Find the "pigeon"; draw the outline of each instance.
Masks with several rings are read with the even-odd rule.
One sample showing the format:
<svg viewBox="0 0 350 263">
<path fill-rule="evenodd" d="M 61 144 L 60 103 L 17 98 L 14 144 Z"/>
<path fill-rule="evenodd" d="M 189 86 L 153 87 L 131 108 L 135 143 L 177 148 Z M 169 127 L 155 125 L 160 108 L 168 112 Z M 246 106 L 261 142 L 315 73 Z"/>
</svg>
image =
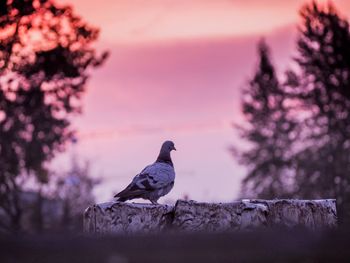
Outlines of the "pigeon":
<svg viewBox="0 0 350 263">
<path fill-rule="evenodd" d="M 157 160 L 152 164 L 147 166 L 138 174 L 134 177 L 132 181 L 125 189 L 114 196 L 118 200 L 116 201 L 124 202 L 131 199 L 140 198 L 148 200 L 153 204 L 158 204 L 158 199 L 163 196 L 169 193 L 174 186 L 175 172 L 173 163 L 170 155 L 171 151 L 176 149 L 172 141 L 165 141 L 162 145 Z"/>
</svg>

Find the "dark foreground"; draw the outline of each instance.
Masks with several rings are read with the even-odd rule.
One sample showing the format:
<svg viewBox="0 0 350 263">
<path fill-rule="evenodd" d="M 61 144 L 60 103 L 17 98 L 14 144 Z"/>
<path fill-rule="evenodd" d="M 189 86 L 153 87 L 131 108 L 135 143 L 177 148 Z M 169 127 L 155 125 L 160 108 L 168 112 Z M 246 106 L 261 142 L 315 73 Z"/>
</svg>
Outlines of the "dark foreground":
<svg viewBox="0 0 350 263">
<path fill-rule="evenodd" d="M 339 230 L 335 232 L 313 233 L 295 230 L 291 231 L 279 231 L 269 232 L 263 231 L 243 233 L 217 234 L 168 234 L 145 236 L 78 237 L 56 236 L 26 237 L 16 238 L 5 236 L 0 238 L 0 263 L 15 262 L 31 262 L 35 263 L 48 262 L 52 263 L 61 262 L 131 263 L 136 262 L 270 262 L 276 262 L 280 263 L 289 262 L 301 262 L 305 263 L 318 262 L 350 262 L 350 230 Z"/>
</svg>

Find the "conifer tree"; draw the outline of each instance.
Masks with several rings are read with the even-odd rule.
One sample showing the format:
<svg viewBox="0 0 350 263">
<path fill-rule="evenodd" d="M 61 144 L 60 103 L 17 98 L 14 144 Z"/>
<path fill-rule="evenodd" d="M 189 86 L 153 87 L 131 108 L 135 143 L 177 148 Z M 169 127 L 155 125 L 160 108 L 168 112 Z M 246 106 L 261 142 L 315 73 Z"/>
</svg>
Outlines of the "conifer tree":
<svg viewBox="0 0 350 263">
<path fill-rule="evenodd" d="M 98 39 L 98 29 L 90 26 L 74 13 L 71 7 L 56 4 L 53 0 L 0 0 L 0 7 L 0 206 L 1 212 L 7 214 L 11 223 L 9 228 L 14 231 L 20 230 L 21 212 L 20 196 L 21 185 L 18 179 L 20 175 L 35 177 L 39 183 L 46 183 L 48 179 L 47 163 L 52 159 L 57 152 L 63 150 L 65 144 L 72 136 L 70 125 L 71 115 L 80 112 L 80 99 L 85 89 L 85 85 L 91 69 L 101 64 L 106 59 L 106 53 L 98 56 L 92 44 Z M 0 226 L 4 226 L 0 221 Z"/>
<path fill-rule="evenodd" d="M 336 198 L 339 206 L 339 216 L 350 218 L 350 213 L 346 217 L 345 213 L 350 207 L 350 38 L 349 23 L 339 15 L 335 8 L 330 3 L 324 8 L 314 2 L 305 6 L 301 9 L 302 25 L 300 29 L 300 35 L 297 46 L 298 50 L 297 62 L 299 66 L 299 83 L 293 90 L 293 94 L 299 101 L 305 117 L 300 123 L 305 134 L 302 143 L 305 147 L 295 156 L 296 170 L 296 184 L 299 185 L 298 196 L 306 198 Z"/>
<path fill-rule="evenodd" d="M 247 125 L 239 127 L 241 137 L 249 143 L 249 149 L 244 151 L 236 151 L 238 155 L 240 163 L 244 165 L 248 168 L 248 175 L 243 179 L 242 192 L 242 197 L 274 198 L 284 196 L 288 196 L 291 191 L 291 180 L 289 172 L 291 148 L 293 138 L 290 137 L 297 124 L 288 117 L 288 112 L 284 104 L 285 98 L 285 94 L 282 86 L 277 78 L 274 67 L 271 62 L 268 47 L 263 40 L 258 46 L 259 64 L 257 69 L 253 77 L 243 92 L 242 106 L 244 116 L 247 121 Z"/>
</svg>

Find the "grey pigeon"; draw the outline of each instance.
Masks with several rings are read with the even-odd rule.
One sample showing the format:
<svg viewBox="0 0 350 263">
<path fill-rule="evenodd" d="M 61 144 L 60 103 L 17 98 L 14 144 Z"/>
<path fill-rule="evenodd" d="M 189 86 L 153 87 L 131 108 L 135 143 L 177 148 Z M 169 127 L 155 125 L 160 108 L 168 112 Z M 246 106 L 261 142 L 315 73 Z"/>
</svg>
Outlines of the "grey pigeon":
<svg viewBox="0 0 350 263">
<path fill-rule="evenodd" d="M 149 200 L 154 204 L 157 204 L 157 200 L 161 197 L 169 193 L 174 186 L 175 172 L 172 160 L 171 159 L 170 152 L 176 149 L 172 141 L 165 141 L 162 145 L 161 149 L 156 162 L 144 168 L 139 174 L 135 176 L 130 184 L 122 191 L 114 196 L 118 201 L 125 202 L 125 201 L 137 198 L 141 198 Z"/>
</svg>

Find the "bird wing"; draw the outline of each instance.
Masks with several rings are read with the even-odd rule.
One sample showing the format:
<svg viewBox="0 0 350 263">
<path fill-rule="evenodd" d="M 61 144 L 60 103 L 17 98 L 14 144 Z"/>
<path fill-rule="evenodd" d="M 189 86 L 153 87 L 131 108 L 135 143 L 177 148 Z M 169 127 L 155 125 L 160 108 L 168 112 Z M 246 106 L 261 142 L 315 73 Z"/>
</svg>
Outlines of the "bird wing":
<svg viewBox="0 0 350 263">
<path fill-rule="evenodd" d="M 157 189 L 162 188 L 173 182 L 175 177 L 175 172 L 173 167 L 168 164 L 164 163 L 159 163 L 157 162 L 147 167 L 146 167 L 140 175 L 140 183 L 146 184 L 143 182 L 147 181 L 152 189 Z"/>
<path fill-rule="evenodd" d="M 175 173 L 173 167 L 167 164 L 161 163 L 155 163 L 144 168 L 141 173 L 134 177 L 133 181 L 122 191 L 114 197 L 128 197 L 140 195 L 149 192 L 165 187 L 173 182 L 175 177 Z"/>
</svg>

